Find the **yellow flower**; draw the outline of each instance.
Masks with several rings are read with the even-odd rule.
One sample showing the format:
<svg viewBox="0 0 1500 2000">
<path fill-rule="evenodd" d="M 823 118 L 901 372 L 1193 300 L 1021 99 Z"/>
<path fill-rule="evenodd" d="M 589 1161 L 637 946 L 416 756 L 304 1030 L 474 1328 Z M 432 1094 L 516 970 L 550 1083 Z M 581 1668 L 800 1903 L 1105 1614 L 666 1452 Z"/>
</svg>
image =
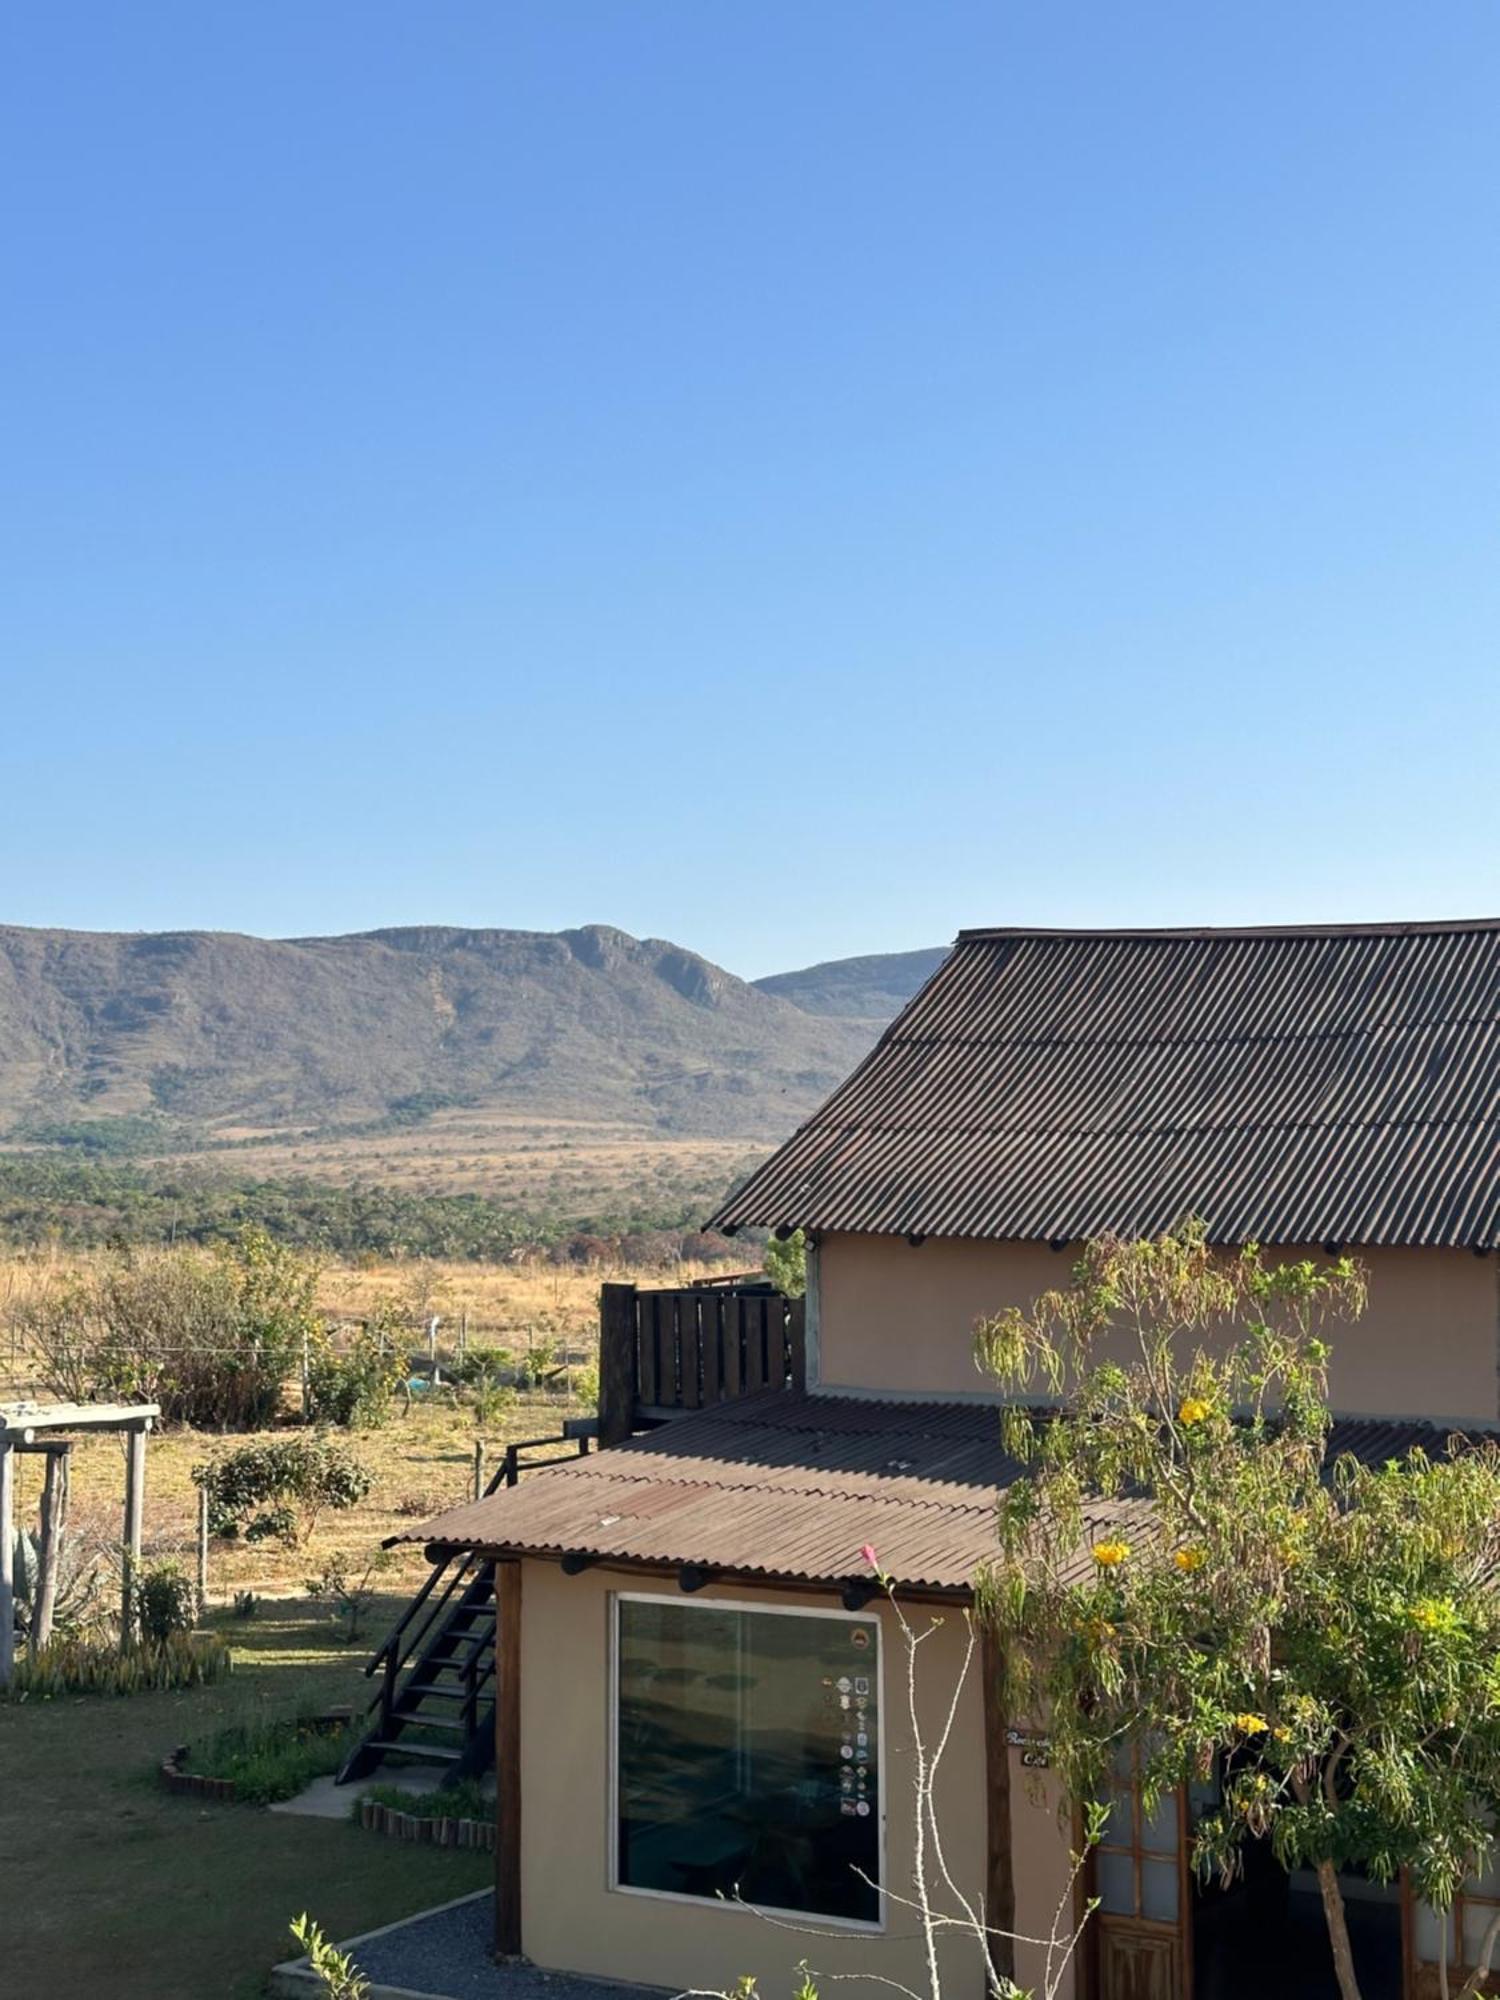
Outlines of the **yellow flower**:
<svg viewBox="0 0 1500 2000">
<path fill-rule="evenodd" d="M 1265 1717 L 1252 1712 L 1243 1712 L 1232 1717 L 1232 1726 L 1238 1733 L 1248 1736 L 1257 1736 L 1267 1733 L 1270 1726 Z"/>
<path fill-rule="evenodd" d="M 1206 1560 L 1206 1553 L 1203 1549 L 1195 1547 L 1184 1547 L 1173 1552 L 1172 1560 L 1176 1568 L 1183 1573 L 1192 1573 L 1201 1567 Z"/>
<path fill-rule="evenodd" d="M 1453 1605 L 1448 1600 L 1428 1598 L 1416 1601 L 1408 1613 L 1411 1622 L 1428 1631 L 1453 1631 L 1458 1621 Z"/>
<path fill-rule="evenodd" d="M 1185 1427 L 1205 1421 L 1212 1413 L 1212 1407 L 1210 1403 L 1200 1398 L 1188 1397 L 1181 1402 L 1178 1413 L 1179 1420 Z"/>
<path fill-rule="evenodd" d="M 1094 1543 L 1092 1550 L 1093 1558 L 1098 1565 L 1107 1568 L 1117 1566 L 1125 1562 L 1131 1553 L 1129 1544 L 1119 1539 L 1107 1539 Z"/>
</svg>

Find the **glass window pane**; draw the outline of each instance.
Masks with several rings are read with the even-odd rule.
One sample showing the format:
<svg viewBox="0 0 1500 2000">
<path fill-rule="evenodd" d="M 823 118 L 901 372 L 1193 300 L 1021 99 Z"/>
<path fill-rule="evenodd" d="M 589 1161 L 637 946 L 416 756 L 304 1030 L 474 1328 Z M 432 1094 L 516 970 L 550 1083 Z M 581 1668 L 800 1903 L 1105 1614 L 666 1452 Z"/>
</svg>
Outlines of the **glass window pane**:
<svg viewBox="0 0 1500 2000">
<path fill-rule="evenodd" d="M 878 1627 L 875 1622 L 809 1614 L 783 1615 L 662 1600 L 620 1602 L 617 1674 L 618 1880 L 626 1886 L 715 1899 L 724 1896 L 779 1909 L 874 1923 L 879 1920 Z"/>
<path fill-rule="evenodd" d="M 1132 1794 L 1128 1788 L 1112 1789 L 1103 1803 L 1107 1806 L 1105 1829 L 1101 1838 L 1112 1845 L 1126 1847 L 1133 1845 Z"/>
<path fill-rule="evenodd" d="M 1147 1858 L 1142 1864 L 1142 1916 L 1165 1923 L 1175 1922 L 1177 1917 L 1179 1884 L 1176 1860 L 1159 1860 Z"/>
<path fill-rule="evenodd" d="M 1179 1844 L 1178 1805 L 1176 1792 L 1170 1790 L 1162 1794 L 1153 1813 L 1143 1821 L 1142 1846 L 1159 1853 L 1175 1855 Z"/>
<path fill-rule="evenodd" d="M 1135 1903 L 1134 1864 L 1131 1855 L 1099 1850 L 1096 1859 L 1096 1888 L 1104 1910 L 1114 1914 L 1132 1916 L 1137 1914 Z"/>
<path fill-rule="evenodd" d="M 1436 1964 L 1440 1961 L 1444 1918 L 1427 1903 L 1413 1902 L 1413 1936 L 1416 1955 L 1423 1963 Z M 1451 1911 L 1446 1919 L 1451 1925 Z M 1453 1953 L 1450 1946 L 1450 1962 Z"/>
</svg>

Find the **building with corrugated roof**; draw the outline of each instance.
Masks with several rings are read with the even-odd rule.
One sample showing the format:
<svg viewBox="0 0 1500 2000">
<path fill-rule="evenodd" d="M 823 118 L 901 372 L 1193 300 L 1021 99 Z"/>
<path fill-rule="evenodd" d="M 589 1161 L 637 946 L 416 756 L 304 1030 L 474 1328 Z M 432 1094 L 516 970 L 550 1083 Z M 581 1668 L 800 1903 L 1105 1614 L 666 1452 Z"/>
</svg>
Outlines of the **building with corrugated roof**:
<svg viewBox="0 0 1500 2000">
<path fill-rule="evenodd" d="M 1301 1255 L 1357 1254 L 1369 1272 L 1370 1310 L 1334 1347 L 1335 1446 L 1372 1461 L 1500 1421 L 1500 924 L 1480 922 L 1161 932 L 969 931 L 852 1076 L 723 1206 L 720 1227 L 807 1232 L 810 1277 L 803 1310 L 747 1294 L 607 1295 L 602 1449 L 457 1509 L 420 1530 L 438 1564 L 492 1565 L 498 1600 L 499 1942 L 546 1967 L 667 1987 L 727 1990 L 749 1972 L 767 1995 L 791 1990 L 798 1961 L 927 1990 L 912 1894 L 914 1733 L 900 1633 L 871 1579 L 870 1547 L 927 1639 L 913 1701 L 923 1737 L 936 1741 L 958 1686 L 936 1804 L 954 1884 L 1001 1929 L 1044 1937 L 1067 1881 L 1067 1837 L 1046 1790 L 1045 1748 L 1001 1713 L 985 1641 L 965 1668 L 971 1581 L 993 1542 L 995 1501 L 1019 1469 L 1001 1451 L 995 1389 L 973 1362 L 974 1323 L 1064 1281 L 1070 1247 L 1096 1234 L 1149 1235 L 1199 1217 L 1213 1242 Z M 1192 1800 L 1144 1816 L 1128 1785 L 1091 1885 L 1102 1901 L 1077 1978 L 1092 2000 L 1248 2000 L 1267 1980 L 1225 1945 L 1228 1904 L 1208 1910 L 1185 1865 Z M 1371 1994 L 1425 1995 L 1438 1919 L 1369 1884 L 1348 1885 Z M 956 1932 L 943 1943 L 948 2000 L 979 2000 L 987 1981 L 971 1943 Z M 1303 1884 L 1282 1877 L 1275 1921 L 1292 1941 Z M 1012 1954 L 1022 1985 L 1038 1979 L 1038 1951 L 1023 1943 Z M 1500 1909 L 1500 1885 L 1475 1885 L 1472 1910 Z M 1335 1990 L 1303 1955 L 1300 1992 Z"/>
</svg>

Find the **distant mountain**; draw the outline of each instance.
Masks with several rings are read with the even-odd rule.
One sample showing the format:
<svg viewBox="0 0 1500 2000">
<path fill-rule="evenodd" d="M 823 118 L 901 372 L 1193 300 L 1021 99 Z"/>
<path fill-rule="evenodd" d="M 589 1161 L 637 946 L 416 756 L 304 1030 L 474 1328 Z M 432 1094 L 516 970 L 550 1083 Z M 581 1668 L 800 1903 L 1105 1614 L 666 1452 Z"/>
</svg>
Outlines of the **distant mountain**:
<svg viewBox="0 0 1500 2000">
<path fill-rule="evenodd" d="M 342 1128 L 469 1105 L 543 1116 L 623 1121 L 645 1132 L 765 1138 L 785 1135 L 865 1053 L 874 1035 L 868 1017 L 892 1013 L 915 976 L 893 971 L 859 989 L 858 1015 L 794 998 L 827 974 L 831 991 L 855 992 L 848 966 L 898 967 L 939 953 L 856 961 L 750 985 L 680 946 L 590 925 L 561 933 L 425 928 L 277 942 L 224 933 L 105 934 L 0 927 L 0 1135 L 41 1138 L 77 1122 L 158 1119 L 204 1135 L 276 1127 Z"/>
<path fill-rule="evenodd" d="M 899 953 L 864 956 L 824 962 L 805 969 L 769 976 L 754 982 L 761 991 L 792 1003 L 803 1011 L 816 1016 L 886 1025 L 948 956 L 948 946 Z"/>
</svg>

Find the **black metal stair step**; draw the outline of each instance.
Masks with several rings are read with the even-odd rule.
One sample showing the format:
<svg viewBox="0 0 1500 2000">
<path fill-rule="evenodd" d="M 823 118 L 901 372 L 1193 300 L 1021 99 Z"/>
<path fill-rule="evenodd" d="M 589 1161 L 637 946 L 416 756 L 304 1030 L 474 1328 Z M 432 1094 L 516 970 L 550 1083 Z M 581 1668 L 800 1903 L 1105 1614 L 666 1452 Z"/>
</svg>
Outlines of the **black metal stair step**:
<svg viewBox="0 0 1500 2000">
<path fill-rule="evenodd" d="M 457 1761 L 461 1754 L 459 1750 L 447 1747 L 409 1742 L 400 1737 L 386 1739 L 382 1738 L 371 1739 L 365 1747 L 370 1750 L 396 1752 L 409 1756 L 430 1761 L 449 1763 Z"/>
<path fill-rule="evenodd" d="M 398 1709 L 395 1713 L 395 1719 L 411 1724 L 419 1724 L 424 1728 L 468 1734 L 468 1725 L 464 1722 L 443 1717 L 431 1716 L 414 1709 Z"/>
<path fill-rule="evenodd" d="M 413 1682 L 408 1684 L 402 1692 L 403 1697 L 416 1696 L 451 1700 L 467 1699 L 468 1689 L 463 1685 L 446 1685 L 430 1682 Z"/>
</svg>

